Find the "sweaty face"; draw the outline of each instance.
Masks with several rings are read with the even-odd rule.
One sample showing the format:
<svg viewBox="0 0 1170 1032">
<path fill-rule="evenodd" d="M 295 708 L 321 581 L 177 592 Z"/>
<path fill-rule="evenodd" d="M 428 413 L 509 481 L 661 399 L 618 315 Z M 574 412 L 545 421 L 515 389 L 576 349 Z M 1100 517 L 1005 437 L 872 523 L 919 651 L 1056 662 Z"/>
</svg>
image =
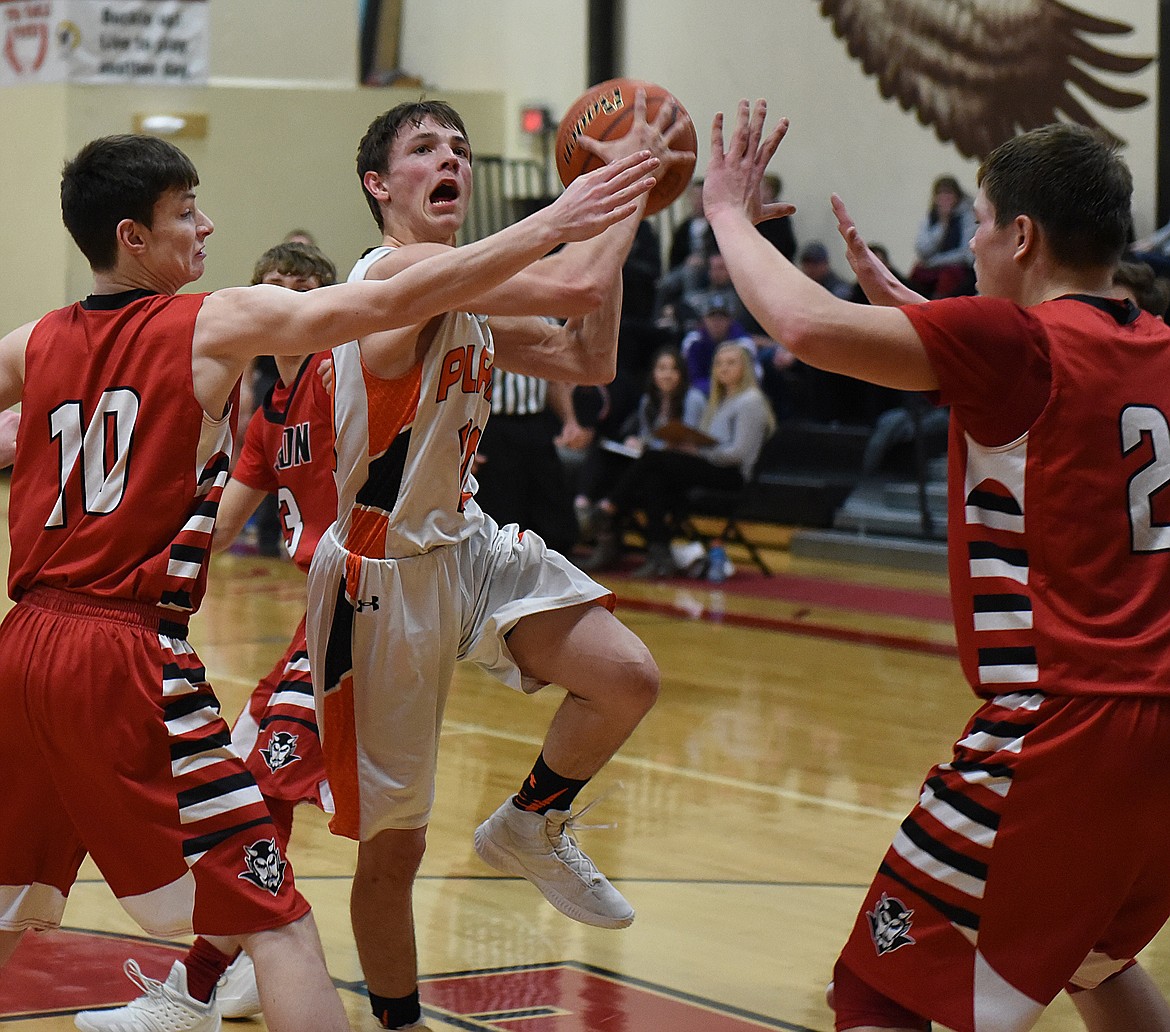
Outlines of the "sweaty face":
<svg viewBox="0 0 1170 1032">
<path fill-rule="evenodd" d="M 161 285 L 174 292 L 199 279 L 203 275 L 205 256 L 204 245 L 206 238 L 214 229 L 214 225 L 196 205 L 194 191 L 177 189 L 165 192 L 154 205 L 151 228 L 140 226 L 140 231 L 147 246 L 142 258 Z"/>
<path fill-rule="evenodd" d="M 388 168 L 381 178 L 389 195 L 386 231 L 403 242 L 433 242 L 452 243 L 466 215 L 471 191 L 471 147 L 463 135 L 427 116 L 419 126 L 406 122 L 391 147 Z"/>
</svg>

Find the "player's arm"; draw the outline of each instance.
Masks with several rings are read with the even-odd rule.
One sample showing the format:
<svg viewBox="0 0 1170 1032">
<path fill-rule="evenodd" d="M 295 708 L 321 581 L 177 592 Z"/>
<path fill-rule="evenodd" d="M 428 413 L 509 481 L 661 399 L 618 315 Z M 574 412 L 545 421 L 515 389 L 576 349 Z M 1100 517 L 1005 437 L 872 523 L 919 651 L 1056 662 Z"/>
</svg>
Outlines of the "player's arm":
<svg viewBox="0 0 1170 1032">
<path fill-rule="evenodd" d="M 21 400 L 25 363 L 25 350 L 35 322 L 30 322 L 0 338 L 0 411 L 10 409 Z M 15 456 L 16 434 L 19 424 L 19 414 L 12 411 L 2 411 L 0 415 L 0 469 L 12 465 Z"/>
<path fill-rule="evenodd" d="M 20 422 L 20 414 L 18 409 L 8 409 L 0 413 L 0 468 L 6 468 L 12 465 L 15 459 L 16 439 Z"/>
<path fill-rule="evenodd" d="M 267 492 L 246 485 L 232 477 L 223 491 L 217 512 L 212 545 L 213 552 L 219 553 L 229 547 L 238 536 L 266 496 Z"/>
<path fill-rule="evenodd" d="M 578 179 L 551 205 L 483 240 L 433 256 L 388 279 L 339 284 L 301 293 L 267 285 L 228 289 L 208 295 L 197 318 L 193 345 L 197 395 L 209 413 L 222 408 L 246 360 L 258 354 L 301 354 L 322 350 L 390 328 L 419 324 L 444 311 L 467 308 L 470 301 L 564 242 L 589 239 L 634 213 L 653 182 L 648 176 L 659 160 L 640 151 Z"/>
<path fill-rule="evenodd" d="M 803 274 L 755 230 L 755 222 L 766 216 L 759 198 L 759 181 L 788 128 L 783 119 L 766 139 L 761 140 L 766 109 L 763 101 L 758 101 L 753 113 L 742 100 L 728 147 L 724 148 L 722 113 L 715 116 L 712 129 L 711 162 L 705 179 L 704 209 L 739 296 L 771 338 L 782 342 L 800 360 L 823 369 L 906 390 L 931 390 L 939 385 L 921 342 L 906 316 L 899 309 L 859 305 L 838 299 Z"/>
<path fill-rule="evenodd" d="M 490 321 L 496 352 L 496 363 L 502 368 L 551 380 L 584 385 L 610 383 L 616 374 L 617 345 L 622 299 L 620 270 L 603 294 L 601 304 L 584 316 L 571 318 L 562 327 L 534 317 L 493 317 Z"/>
<path fill-rule="evenodd" d="M 0 338 L 0 409 L 10 408 L 21 400 L 25 366 L 25 350 L 36 322 L 32 321 L 12 331 Z"/>
</svg>

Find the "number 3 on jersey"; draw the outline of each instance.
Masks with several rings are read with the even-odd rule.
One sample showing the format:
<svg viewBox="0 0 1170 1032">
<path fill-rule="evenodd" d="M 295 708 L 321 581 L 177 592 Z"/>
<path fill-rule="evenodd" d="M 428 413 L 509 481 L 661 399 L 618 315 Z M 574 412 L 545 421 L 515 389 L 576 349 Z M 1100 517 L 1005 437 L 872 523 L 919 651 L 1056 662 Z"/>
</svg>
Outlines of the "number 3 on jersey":
<svg viewBox="0 0 1170 1032">
<path fill-rule="evenodd" d="M 103 393 L 89 422 L 85 423 L 82 403 L 78 401 L 63 402 L 50 412 L 51 437 L 59 442 L 59 491 L 55 505 L 44 527 L 55 528 L 67 525 L 66 490 L 70 479 L 75 473 L 80 476 L 83 514 L 95 516 L 108 515 L 118 507 L 124 494 L 129 467 L 132 439 L 139 408 L 139 396 L 130 388 L 113 388 Z"/>
</svg>

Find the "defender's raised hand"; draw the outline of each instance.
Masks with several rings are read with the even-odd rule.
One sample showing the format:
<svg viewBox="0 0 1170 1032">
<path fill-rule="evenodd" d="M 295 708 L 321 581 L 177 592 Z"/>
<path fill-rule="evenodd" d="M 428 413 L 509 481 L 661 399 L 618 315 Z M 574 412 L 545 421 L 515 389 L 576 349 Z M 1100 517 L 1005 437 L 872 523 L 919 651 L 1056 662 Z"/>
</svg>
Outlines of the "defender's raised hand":
<svg viewBox="0 0 1170 1032">
<path fill-rule="evenodd" d="M 773 218 L 788 216 L 796 210 L 793 205 L 781 202 L 762 203 L 760 185 L 768 165 L 788 130 L 789 120 L 783 117 L 764 139 L 763 130 L 766 114 L 766 102 L 758 99 L 753 110 L 747 100 L 740 100 L 735 127 L 725 149 L 723 115 L 720 111 L 713 119 L 711 137 L 711 157 L 704 183 L 704 210 L 709 218 L 717 210 L 730 208 L 740 211 L 754 224 Z"/>
</svg>

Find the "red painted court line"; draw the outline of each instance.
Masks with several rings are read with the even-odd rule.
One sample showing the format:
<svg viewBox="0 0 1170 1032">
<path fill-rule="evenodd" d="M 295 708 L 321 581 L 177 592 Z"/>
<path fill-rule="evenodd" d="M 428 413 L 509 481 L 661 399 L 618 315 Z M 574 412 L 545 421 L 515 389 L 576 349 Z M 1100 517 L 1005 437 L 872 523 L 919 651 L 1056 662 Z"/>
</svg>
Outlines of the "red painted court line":
<svg viewBox="0 0 1170 1032">
<path fill-rule="evenodd" d="M 868 585 L 808 576 L 778 573 L 766 578 L 756 571 L 740 569 L 732 578 L 720 585 L 720 589 L 729 594 L 811 605 L 823 606 L 911 618 L 949 622 L 952 617 L 949 595 L 944 591 L 929 591 Z M 663 583 L 680 587 L 705 587 L 707 582 L 676 577 Z M 625 579 L 619 575 L 609 575 L 615 582 Z"/>
<path fill-rule="evenodd" d="M 0 991 L 0 1021 L 21 1017 L 70 1013 L 77 1010 L 122 1005 L 139 995 L 139 989 L 123 975 L 123 963 L 129 956 L 138 959 L 145 974 L 164 980 L 173 962 L 186 954 L 186 947 L 132 936 L 122 936 L 68 929 L 57 929 L 23 937 L 5 972 Z"/>
<path fill-rule="evenodd" d="M 619 596 L 618 610 L 627 609 L 690 620 L 699 620 L 739 627 L 764 630 L 907 651 L 936 656 L 958 657 L 957 647 L 952 643 L 931 641 L 908 636 L 858 630 L 776 617 L 726 612 L 705 607 L 698 613 L 667 603 Z"/>
<path fill-rule="evenodd" d="M 421 984 L 424 1010 L 437 1011 L 444 1022 L 469 1030 L 501 1029 L 510 1032 L 584 1032 L 604 1028 L 618 1032 L 669 1029 L 673 1032 L 759 1032 L 766 1029 L 812 1032 L 804 1027 L 744 1011 L 719 1002 L 571 961 L 557 964 L 523 965 L 508 969 L 493 969 L 424 977 Z"/>
</svg>

